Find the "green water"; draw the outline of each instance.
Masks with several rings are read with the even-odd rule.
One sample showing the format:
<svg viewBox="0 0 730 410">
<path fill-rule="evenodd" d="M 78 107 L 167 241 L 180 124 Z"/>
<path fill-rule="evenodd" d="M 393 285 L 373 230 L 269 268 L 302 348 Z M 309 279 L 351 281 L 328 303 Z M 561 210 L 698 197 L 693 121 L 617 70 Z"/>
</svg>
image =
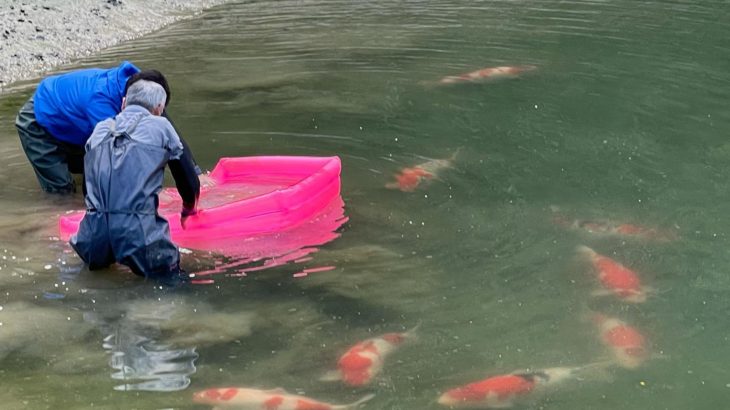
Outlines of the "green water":
<svg viewBox="0 0 730 410">
<path fill-rule="evenodd" d="M 219 157 L 266 154 L 339 155 L 343 160 L 342 191 L 349 219 L 338 238 L 313 255 L 312 266 L 336 265 L 338 269 L 292 278 L 302 267 L 294 263 L 237 277 L 218 274 L 214 285 L 164 290 L 118 269 L 97 273 L 85 271 L 67 246 L 53 238 L 57 213 L 82 206 L 81 198 L 54 199 L 41 194 L 13 129 L 14 115 L 32 90 L 32 81 L 0 97 L 0 206 L 0 402 L 3 409 L 116 409 L 209 408 L 192 404 L 192 392 L 211 387 L 281 387 L 323 400 L 344 404 L 371 392 L 377 394 L 365 409 L 437 409 L 436 398 L 448 388 L 518 369 L 581 365 L 609 357 L 588 317 L 593 310 L 613 315 L 642 330 L 656 357 L 634 370 L 613 367 L 516 404 L 523 409 L 725 409 L 730 395 L 730 376 L 726 364 L 730 348 L 730 258 L 728 254 L 730 187 L 730 98 L 730 12 L 727 2 L 537 1 L 310 1 L 235 2 L 65 68 L 116 65 L 122 58 L 166 73 L 173 89 L 170 113 L 202 166 L 210 169 Z M 365 338 L 419 324 L 418 339 L 392 355 L 375 384 L 363 390 L 318 381 L 347 347 Z M 630 305 L 611 297 L 592 297 L 597 281 L 574 251 L 582 243 L 635 269 L 653 291 L 646 303 Z M 679 239 L 668 242 L 601 236 L 555 226 L 551 206 L 570 218 L 611 220 L 677 231 Z M 383 188 L 400 168 L 447 156 L 460 152 L 438 179 L 410 194 Z M 491 66 L 529 64 L 539 68 L 518 79 L 443 87 L 433 85 L 439 78 Z M 210 262 L 186 260 L 192 268 Z"/>
</svg>

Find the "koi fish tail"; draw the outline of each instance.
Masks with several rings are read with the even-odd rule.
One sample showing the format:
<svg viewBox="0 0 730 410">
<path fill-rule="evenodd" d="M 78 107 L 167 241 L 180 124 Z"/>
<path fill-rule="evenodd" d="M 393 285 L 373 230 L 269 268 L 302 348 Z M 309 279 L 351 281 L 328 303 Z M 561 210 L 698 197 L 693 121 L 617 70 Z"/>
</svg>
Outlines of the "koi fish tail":
<svg viewBox="0 0 730 410">
<path fill-rule="evenodd" d="M 340 372 L 335 370 L 334 370 L 324 373 L 319 379 L 320 381 L 327 382 L 335 382 L 340 381 L 342 380 L 342 376 Z"/>
<path fill-rule="evenodd" d="M 407 331 L 405 332 L 407 336 L 411 337 L 415 337 L 422 324 L 422 321 L 419 320 L 416 325 Z"/>
<path fill-rule="evenodd" d="M 607 359 L 603 360 L 586 364 L 581 366 L 575 367 L 574 370 L 575 373 L 580 373 L 586 371 L 597 370 L 601 370 L 606 368 L 615 366 L 615 361 Z"/>
<path fill-rule="evenodd" d="M 460 153 L 464 147 L 463 146 L 459 146 L 452 154 L 449 158 L 449 161 L 454 161 Z"/>
<path fill-rule="evenodd" d="M 418 338 L 418 331 L 420 328 L 422 323 L 420 320 L 415 326 L 408 330 L 403 333 L 402 334 L 405 340 L 410 340 L 410 341 L 419 339 Z"/>
<path fill-rule="evenodd" d="M 400 185 L 396 182 L 388 182 L 390 183 L 386 183 L 385 187 L 388 189 L 400 189 Z"/>
<path fill-rule="evenodd" d="M 334 406 L 333 409 L 338 410 L 346 410 L 355 409 L 361 406 L 361 405 L 375 397 L 375 394 L 369 394 L 352 403 L 344 405 Z"/>
<path fill-rule="evenodd" d="M 535 65 L 522 65 L 524 66 L 519 66 L 519 72 L 528 72 L 532 71 L 537 70 L 538 67 Z"/>
<path fill-rule="evenodd" d="M 540 385 L 550 385 L 562 383 L 568 380 L 579 380 L 588 377 L 592 379 L 600 378 L 604 378 L 603 376 L 599 377 L 606 368 L 615 364 L 615 360 L 607 360 L 605 361 L 597 362 L 575 367 L 559 367 L 547 368 L 529 373 L 527 375 L 537 376 L 536 382 Z"/>
<path fill-rule="evenodd" d="M 574 374 L 581 379 L 590 379 L 596 381 L 610 381 L 613 379 L 613 375 L 608 370 L 613 367 L 616 367 L 616 360 L 605 358 L 607 359 L 577 367 L 574 371 Z"/>
<path fill-rule="evenodd" d="M 445 85 L 458 83 L 466 81 L 468 81 L 468 79 L 463 78 L 460 76 L 447 76 L 440 79 L 437 84 L 441 85 Z"/>
<path fill-rule="evenodd" d="M 659 289 L 649 286 L 642 286 L 640 290 L 648 296 L 650 295 L 659 299 L 665 299 L 662 295 L 673 290 L 673 287 Z"/>
<path fill-rule="evenodd" d="M 597 254 L 595 251 L 587 246 L 583 245 L 580 245 L 576 247 L 576 251 L 581 255 L 591 258 L 595 257 Z"/>
</svg>

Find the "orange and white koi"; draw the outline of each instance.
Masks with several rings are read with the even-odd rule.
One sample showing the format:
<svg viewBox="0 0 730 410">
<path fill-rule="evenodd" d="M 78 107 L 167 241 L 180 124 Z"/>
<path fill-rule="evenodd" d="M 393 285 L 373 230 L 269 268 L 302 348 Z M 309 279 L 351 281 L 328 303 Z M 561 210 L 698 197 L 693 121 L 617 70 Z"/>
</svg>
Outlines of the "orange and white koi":
<svg viewBox="0 0 730 410">
<path fill-rule="evenodd" d="M 558 367 L 524 372 L 516 372 L 495 376 L 446 391 L 438 399 L 439 404 L 453 408 L 504 408 L 511 407 L 514 401 L 546 387 L 555 385 L 577 376 L 580 371 L 594 365 L 578 367 Z"/>
<path fill-rule="evenodd" d="M 460 147 L 449 158 L 443 159 L 435 159 L 410 167 L 403 168 L 399 173 L 395 175 L 395 181 L 386 184 L 385 187 L 389 189 L 398 189 L 404 192 L 412 192 L 424 182 L 438 178 L 439 174 L 442 170 L 453 167 L 453 162 L 460 151 Z"/>
<path fill-rule="evenodd" d="M 354 409 L 375 396 L 368 395 L 353 403 L 343 405 L 339 405 L 322 402 L 303 396 L 289 393 L 282 389 L 263 390 L 247 388 L 228 387 L 230 388 L 213 388 L 194 393 L 193 402 L 201 404 L 212 405 L 214 410 L 234 409 L 239 410 L 343 410 Z"/>
<path fill-rule="evenodd" d="M 646 339 L 638 330 L 619 319 L 599 314 L 594 319 L 599 329 L 600 337 L 603 344 L 611 350 L 615 363 L 622 367 L 631 369 L 639 367 L 650 356 Z"/>
<path fill-rule="evenodd" d="M 424 181 L 434 178 L 434 174 L 427 171 L 419 166 L 411 167 L 404 168 L 397 174 L 395 176 L 396 181 L 386 184 L 386 188 L 393 189 L 399 189 L 404 192 L 412 192 Z"/>
<path fill-rule="evenodd" d="M 643 303 L 647 298 L 647 290 L 641 284 L 638 275 L 632 270 L 608 257 L 597 253 L 587 246 L 579 246 L 578 251 L 589 259 L 597 272 L 599 280 L 605 289 L 605 292 L 594 292 L 595 295 L 614 294 L 626 302 L 637 303 Z"/>
<path fill-rule="evenodd" d="M 369 384 L 377 374 L 381 373 L 386 358 L 406 341 L 415 337 L 416 327 L 406 332 L 398 333 L 389 333 L 361 341 L 350 348 L 338 359 L 337 370 L 328 373 L 321 378 L 325 381 L 341 381 L 349 386 L 358 387 Z"/>
<path fill-rule="evenodd" d="M 534 70 L 538 67 L 531 65 L 523 65 L 521 66 L 509 66 L 489 67 L 455 76 L 448 76 L 444 77 L 439 80 L 439 84 L 449 84 L 480 81 L 493 80 L 507 78 L 513 78 L 525 72 Z"/>
</svg>

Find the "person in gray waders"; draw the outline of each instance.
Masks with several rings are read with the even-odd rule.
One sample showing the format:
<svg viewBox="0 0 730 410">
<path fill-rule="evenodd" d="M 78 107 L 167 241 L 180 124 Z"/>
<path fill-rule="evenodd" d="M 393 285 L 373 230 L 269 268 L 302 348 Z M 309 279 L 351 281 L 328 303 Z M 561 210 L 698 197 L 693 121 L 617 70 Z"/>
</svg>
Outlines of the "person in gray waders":
<svg viewBox="0 0 730 410">
<path fill-rule="evenodd" d="M 171 278 L 185 279 L 185 274 L 180 268 L 180 252 L 171 240 L 168 222 L 157 214 L 158 194 L 162 188 L 165 167 L 168 163 L 183 201 L 181 221 L 184 228 L 187 217 L 196 213 L 200 183 L 190 155 L 183 155 L 184 146 L 170 122 L 161 115 L 165 106 L 166 94 L 162 86 L 152 81 L 140 80 L 130 86 L 122 103 L 122 111 L 117 116 L 98 123 L 85 145 L 86 153 L 84 159 L 86 198 L 86 212 L 81 222 L 78 233 L 71 238 L 70 244 L 91 270 L 102 269 L 116 262 L 126 265 L 136 274 L 165 280 Z"/>
</svg>

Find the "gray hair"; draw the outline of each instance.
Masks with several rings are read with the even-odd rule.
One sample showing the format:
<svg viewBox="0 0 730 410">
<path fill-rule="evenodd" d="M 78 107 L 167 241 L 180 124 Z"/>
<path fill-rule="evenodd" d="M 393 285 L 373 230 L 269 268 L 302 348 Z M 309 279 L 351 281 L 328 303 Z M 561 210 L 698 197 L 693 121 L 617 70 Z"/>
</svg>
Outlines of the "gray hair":
<svg viewBox="0 0 730 410">
<path fill-rule="evenodd" d="M 139 80 L 132 84 L 127 91 L 126 98 L 126 105 L 139 105 L 151 111 L 160 105 L 164 106 L 166 95 L 164 88 L 160 85 L 154 82 L 145 80 Z"/>
</svg>

